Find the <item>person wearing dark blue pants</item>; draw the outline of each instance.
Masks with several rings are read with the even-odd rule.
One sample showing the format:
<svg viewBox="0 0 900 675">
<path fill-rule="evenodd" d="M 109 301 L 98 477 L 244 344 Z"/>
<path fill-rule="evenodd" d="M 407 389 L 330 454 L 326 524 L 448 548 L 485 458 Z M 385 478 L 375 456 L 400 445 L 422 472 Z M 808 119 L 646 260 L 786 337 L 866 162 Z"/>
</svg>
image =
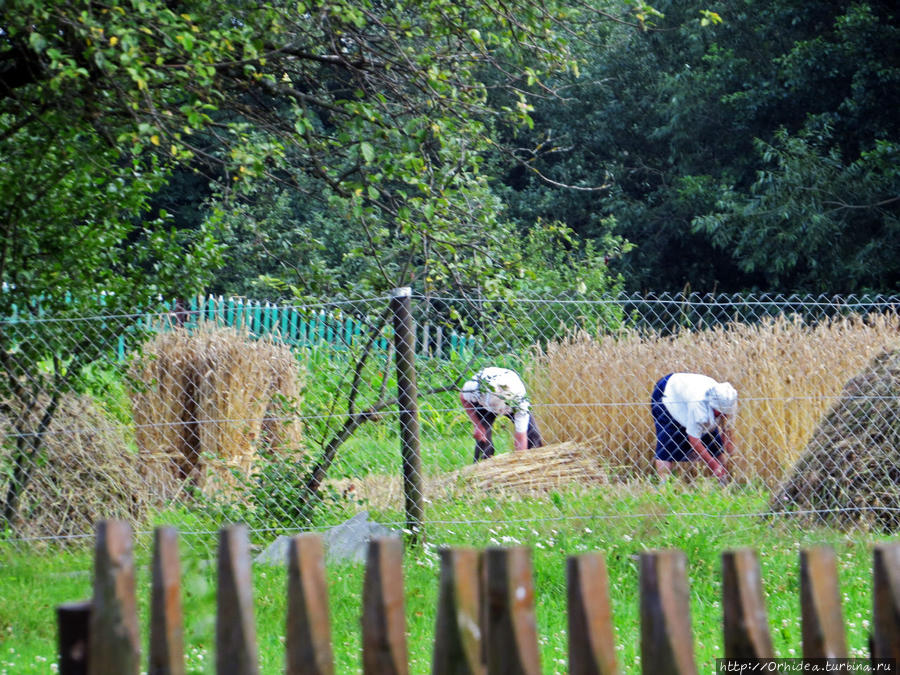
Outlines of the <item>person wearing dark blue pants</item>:
<svg viewBox="0 0 900 675">
<path fill-rule="evenodd" d="M 735 448 L 727 422 L 736 412 L 738 394 L 729 382 L 719 382 L 705 375 L 693 373 L 670 373 L 656 382 L 651 397 L 651 410 L 656 432 L 655 467 L 661 477 L 670 475 L 676 462 L 703 461 L 720 483 L 724 484 L 728 482 L 727 458 Z"/>
</svg>

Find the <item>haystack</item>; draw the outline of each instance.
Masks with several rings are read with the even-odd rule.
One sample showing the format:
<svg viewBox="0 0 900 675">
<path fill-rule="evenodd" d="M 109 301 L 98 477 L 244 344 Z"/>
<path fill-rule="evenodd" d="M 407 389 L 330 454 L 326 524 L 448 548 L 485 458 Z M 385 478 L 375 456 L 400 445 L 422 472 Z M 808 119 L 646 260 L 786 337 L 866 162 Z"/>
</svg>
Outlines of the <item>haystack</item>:
<svg viewBox="0 0 900 675">
<path fill-rule="evenodd" d="M 839 399 L 822 420 L 788 478 L 775 493 L 771 505 L 773 509 L 799 512 L 812 521 L 835 523 L 845 527 L 873 527 L 888 531 L 900 531 L 900 349 L 882 353 L 874 359 L 867 369 L 847 382 Z"/>
<path fill-rule="evenodd" d="M 89 396 L 63 395 L 49 427 L 43 437 L 41 446 L 27 486 L 21 495 L 14 528 L 17 535 L 25 537 L 59 537 L 90 534 L 99 520 L 109 518 L 125 519 L 138 528 L 144 521 L 155 499 L 153 482 L 142 470 L 142 463 L 138 451 L 127 440 L 127 432 L 102 413 Z M 30 413 L 35 418 L 33 426 L 46 408 L 48 400 L 41 398 Z M 1 422 L 4 437 L 10 439 L 11 428 L 6 419 Z M 11 449 L 5 446 L 0 453 L 8 457 Z M 0 482 L 4 491 L 8 487 Z"/>
<path fill-rule="evenodd" d="M 158 335 L 148 343 L 131 371 L 136 385 L 132 393 L 132 404 L 138 445 L 151 457 L 151 473 L 168 477 L 166 496 L 172 498 L 189 485 L 197 486 L 209 494 L 234 485 L 234 474 L 250 475 L 263 453 L 291 454 L 300 446 L 302 430 L 295 407 L 299 405 L 301 381 L 298 363 L 287 346 L 270 339 L 256 339 L 233 329 L 203 323 L 191 331 L 181 327 Z"/>
<path fill-rule="evenodd" d="M 609 473 L 600 461 L 601 454 L 597 451 L 593 441 L 566 441 L 524 451 L 505 452 L 445 474 L 432 477 L 425 482 L 429 499 L 458 499 L 473 495 L 492 493 L 515 497 L 542 496 L 554 491 L 580 486 L 584 487 L 609 483 Z M 363 490 L 359 496 L 367 497 Z"/>
</svg>

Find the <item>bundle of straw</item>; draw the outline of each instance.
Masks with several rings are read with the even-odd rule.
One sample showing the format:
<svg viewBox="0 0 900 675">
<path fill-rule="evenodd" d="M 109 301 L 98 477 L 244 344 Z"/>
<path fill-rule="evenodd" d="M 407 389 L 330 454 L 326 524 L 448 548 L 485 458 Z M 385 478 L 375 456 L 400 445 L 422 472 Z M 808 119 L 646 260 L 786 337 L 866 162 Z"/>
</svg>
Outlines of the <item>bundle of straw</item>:
<svg viewBox="0 0 900 675">
<path fill-rule="evenodd" d="M 513 491 L 520 494 L 535 492 L 546 492 L 577 484 L 587 485 L 604 484 L 609 482 L 607 471 L 598 461 L 599 455 L 592 442 L 569 441 L 527 450 L 503 453 L 448 474 L 440 483 L 468 489 Z"/>
<path fill-rule="evenodd" d="M 133 378 L 141 385 L 134 388 L 132 402 L 138 445 L 150 454 L 154 473 L 171 475 L 169 497 L 174 496 L 188 482 L 210 492 L 234 485 L 234 473 L 250 475 L 262 450 L 289 453 L 299 448 L 302 431 L 296 408 L 299 403 L 301 383 L 299 366 L 288 347 L 269 339 L 255 339 L 234 329 L 218 327 L 213 323 L 203 323 L 192 331 L 182 328 L 158 334 L 147 344 L 132 370 Z"/>
<path fill-rule="evenodd" d="M 52 421 L 42 439 L 37 459 L 29 468 L 30 480 L 21 495 L 14 529 L 20 537 L 61 537 L 92 532 L 97 521 L 107 518 L 125 519 L 137 527 L 143 523 L 151 505 L 157 505 L 154 482 L 142 470 L 142 456 L 126 442 L 127 431 L 108 418 L 87 395 L 63 394 Z M 27 414 L 39 420 L 49 403 L 49 397 L 43 395 Z M 0 419 L 0 427 L 6 436 L 12 428 L 7 420 Z M 0 450 L 0 463 L 6 463 L 3 456 L 11 451 L 8 447 Z M 0 482 L 4 493 L 8 486 Z"/>
</svg>

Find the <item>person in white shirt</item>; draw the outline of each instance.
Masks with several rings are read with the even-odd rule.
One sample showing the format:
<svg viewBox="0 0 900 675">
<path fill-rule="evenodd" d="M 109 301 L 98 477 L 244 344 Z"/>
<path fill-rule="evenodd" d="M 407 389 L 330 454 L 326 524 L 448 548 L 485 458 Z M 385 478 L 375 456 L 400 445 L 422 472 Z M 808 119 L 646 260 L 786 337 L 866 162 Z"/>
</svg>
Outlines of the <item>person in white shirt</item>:
<svg viewBox="0 0 900 675">
<path fill-rule="evenodd" d="M 735 448 L 727 423 L 736 413 L 738 393 L 730 383 L 717 381 L 705 375 L 693 373 L 670 373 L 657 382 L 651 396 L 651 411 L 654 421 L 656 433 L 655 467 L 661 477 L 670 475 L 676 462 L 702 460 L 721 484 L 727 483 L 729 476 L 725 461 Z"/>
<path fill-rule="evenodd" d="M 475 449 L 474 462 L 493 456 L 495 451 L 492 439 L 493 424 L 498 416 L 506 416 L 514 421 L 514 442 L 515 450 L 523 450 L 542 446 L 543 442 L 528 400 L 523 382 L 515 371 L 498 367 L 486 367 L 474 375 L 464 384 L 460 393 L 460 402 L 474 426 Z"/>
</svg>

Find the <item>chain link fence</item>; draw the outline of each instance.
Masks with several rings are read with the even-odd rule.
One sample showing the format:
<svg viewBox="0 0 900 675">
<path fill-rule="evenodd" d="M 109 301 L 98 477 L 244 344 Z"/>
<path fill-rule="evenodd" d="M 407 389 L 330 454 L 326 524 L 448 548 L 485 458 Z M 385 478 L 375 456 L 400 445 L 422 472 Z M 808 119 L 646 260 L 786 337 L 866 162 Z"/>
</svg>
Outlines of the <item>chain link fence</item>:
<svg viewBox="0 0 900 675">
<path fill-rule="evenodd" d="M 123 517 L 144 533 L 157 523 L 178 524 L 189 546 L 228 522 L 246 522 L 261 541 L 300 530 L 325 530 L 365 511 L 372 519 L 439 544 L 463 542 L 476 524 L 519 523 L 523 531 L 570 521 L 585 527 L 616 518 L 650 523 L 682 515 L 773 518 L 800 532 L 813 527 L 894 532 L 900 527 L 900 324 L 897 298 L 676 295 L 507 299 L 395 293 L 396 295 L 295 306 L 212 297 L 173 304 L 169 312 L 79 317 L 77 310 L 49 317 L 33 306 L 2 321 L 2 449 L 0 453 L 1 541 L 27 548 L 45 542 L 90 541 L 97 519 Z M 738 411 L 728 423 L 735 447 L 727 462 L 729 484 L 721 486 L 703 462 L 681 462 L 665 482 L 654 467 L 655 431 L 649 403 L 655 382 L 670 372 L 696 372 L 731 383 L 739 393 Z M 487 367 L 507 368 L 520 375 L 540 439 L 517 451 L 516 426 L 501 413 L 492 425 L 494 456 L 477 462 L 476 428 L 459 395 L 473 375 Z"/>
</svg>

